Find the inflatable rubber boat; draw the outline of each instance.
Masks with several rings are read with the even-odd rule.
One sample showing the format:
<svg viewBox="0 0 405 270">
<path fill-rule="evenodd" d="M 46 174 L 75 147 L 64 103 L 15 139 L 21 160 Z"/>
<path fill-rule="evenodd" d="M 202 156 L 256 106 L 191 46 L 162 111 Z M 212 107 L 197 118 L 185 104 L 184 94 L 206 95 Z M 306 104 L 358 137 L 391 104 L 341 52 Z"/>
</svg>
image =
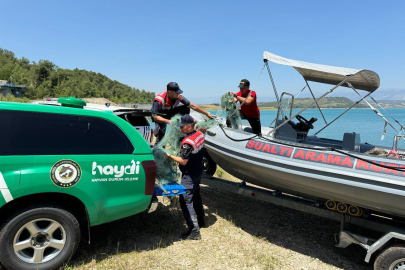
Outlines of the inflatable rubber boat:
<svg viewBox="0 0 405 270">
<path fill-rule="evenodd" d="M 338 119 L 341 115 L 329 123 L 325 120 L 326 126 L 312 136 L 308 134 L 317 119 L 313 118 L 307 120 L 299 114 L 314 105 L 322 112 L 317 102 L 340 87 L 349 87 L 360 96 L 360 100 L 345 111 L 342 115 L 362 101 L 366 102 L 376 114 L 384 119 L 386 126 L 396 129 L 383 115 L 366 100 L 380 85 L 379 75 L 369 70 L 359 70 L 321 65 L 288 59 L 264 51 L 264 61 L 272 80 L 268 62 L 271 62 L 294 67 L 303 77 L 310 92 L 309 81 L 336 85 L 319 98 L 314 98 L 312 103 L 298 113 L 293 115 L 294 96 L 288 93 L 283 93 L 279 97 L 273 83 L 276 98 L 279 106 L 273 127 L 262 127 L 262 136 L 253 135 L 249 126 L 238 129 L 229 128 L 222 124 L 207 131 L 205 138 L 205 147 L 211 159 L 228 173 L 244 181 L 273 190 L 324 202 L 327 208 L 356 216 L 363 215 L 363 210 L 403 217 L 405 217 L 405 166 L 405 149 L 398 149 L 398 140 L 403 139 L 401 135 L 395 136 L 393 149 L 360 142 L 362 134 L 350 133 L 342 133 L 342 141 L 318 137 L 318 133 Z M 384 156 L 369 154 L 378 149 L 386 153 Z M 402 130 L 403 126 L 395 119 Z"/>
</svg>

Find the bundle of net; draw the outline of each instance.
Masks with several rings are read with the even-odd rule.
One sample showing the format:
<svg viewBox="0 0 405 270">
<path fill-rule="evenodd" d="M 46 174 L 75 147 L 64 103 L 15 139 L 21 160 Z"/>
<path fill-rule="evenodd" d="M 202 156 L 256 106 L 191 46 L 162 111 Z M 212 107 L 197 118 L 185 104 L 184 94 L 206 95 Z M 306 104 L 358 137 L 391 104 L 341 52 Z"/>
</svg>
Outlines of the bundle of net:
<svg viewBox="0 0 405 270">
<path fill-rule="evenodd" d="M 157 167 L 157 179 L 161 182 L 159 183 L 165 184 L 173 182 L 177 182 L 178 178 L 178 174 L 177 169 L 178 164 L 170 158 L 166 158 L 165 153 L 167 153 L 175 156 L 179 156 L 180 152 L 181 145 L 182 139 L 185 135 L 181 131 L 177 124 L 181 122 L 181 116 L 182 115 L 178 114 L 171 118 L 171 123 L 167 126 L 166 133 L 163 139 L 154 147 L 153 152 L 154 157 Z M 218 125 L 218 122 L 214 119 L 204 119 L 197 122 L 196 127 L 198 129 L 208 129 Z"/>
<path fill-rule="evenodd" d="M 154 147 L 153 152 L 154 157 L 157 168 L 157 179 L 163 184 L 174 182 L 178 180 L 177 167 L 178 164 L 170 158 L 166 158 L 164 153 L 168 153 L 175 156 L 179 156 L 181 144 L 181 138 L 185 136 L 177 125 L 179 122 L 180 124 L 181 116 L 182 115 L 178 114 L 171 118 L 171 123 L 167 126 L 165 135 L 163 139 Z"/>
<path fill-rule="evenodd" d="M 166 133 L 163 139 L 154 147 L 153 152 L 154 157 L 157 167 L 157 179 L 163 184 L 174 182 L 178 180 L 177 168 L 178 164 L 170 158 L 166 158 L 164 152 L 179 157 L 182 139 L 184 136 L 177 124 L 181 122 L 181 115 L 178 114 L 171 118 L 171 123 L 167 126 Z M 206 130 L 213 127 L 218 126 L 218 121 L 221 117 L 226 120 L 227 126 L 236 129 L 240 129 L 241 125 L 241 120 L 239 111 L 237 108 L 234 98 L 230 93 L 226 93 L 221 98 L 221 102 L 216 114 L 218 118 L 212 120 L 206 117 L 199 118 L 195 127 L 200 130 Z"/>
<path fill-rule="evenodd" d="M 204 131 L 208 129 L 219 125 L 217 119 L 211 119 L 204 116 L 200 119 L 198 119 L 196 125 L 196 129 L 199 130 Z"/>
<path fill-rule="evenodd" d="M 223 95 L 222 94 L 219 107 L 217 113 L 216 112 L 217 117 L 221 117 L 225 119 L 226 119 L 226 126 L 234 129 L 240 129 L 242 123 L 239 110 L 237 108 L 235 100 L 232 94 L 228 93 L 227 93 Z"/>
</svg>

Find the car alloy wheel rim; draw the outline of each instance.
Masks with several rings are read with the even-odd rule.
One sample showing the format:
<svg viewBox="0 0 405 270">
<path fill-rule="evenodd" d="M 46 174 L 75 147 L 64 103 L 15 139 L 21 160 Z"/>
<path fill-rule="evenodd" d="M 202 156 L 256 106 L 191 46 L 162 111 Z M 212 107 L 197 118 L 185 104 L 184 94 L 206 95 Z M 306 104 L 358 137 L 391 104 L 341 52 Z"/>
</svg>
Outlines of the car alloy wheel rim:
<svg viewBox="0 0 405 270">
<path fill-rule="evenodd" d="M 14 252 L 22 261 L 35 264 L 48 262 L 58 256 L 65 246 L 66 242 L 66 232 L 62 225 L 51 219 L 42 218 L 31 221 L 27 223 L 19 229 L 14 238 L 13 244 Z"/>
</svg>

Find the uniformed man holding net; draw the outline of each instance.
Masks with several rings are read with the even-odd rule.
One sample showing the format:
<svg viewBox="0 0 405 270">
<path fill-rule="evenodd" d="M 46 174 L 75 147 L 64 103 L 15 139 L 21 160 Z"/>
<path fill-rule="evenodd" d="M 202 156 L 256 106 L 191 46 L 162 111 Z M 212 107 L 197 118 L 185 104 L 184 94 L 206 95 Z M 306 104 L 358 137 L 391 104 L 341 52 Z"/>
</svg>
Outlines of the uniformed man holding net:
<svg viewBox="0 0 405 270">
<path fill-rule="evenodd" d="M 182 173 L 181 184 L 188 190 L 180 196 L 180 204 L 189 229 L 182 237 L 188 240 L 197 240 L 201 239 L 200 228 L 205 226 L 204 213 L 200 192 L 200 186 L 199 186 L 202 176 L 203 168 L 202 163 L 203 155 L 204 137 L 203 133 L 195 129 L 196 123 L 190 115 L 186 114 L 181 117 L 181 121 L 178 125 L 185 136 L 181 144 L 180 156 L 176 156 L 166 153 L 166 156 L 179 163 L 179 168 Z"/>
<path fill-rule="evenodd" d="M 165 114 L 164 116 L 154 115 L 153 119 L 155 123 L 155 128 L 154 133 L 156 137 L 155 146 L 165 136 L 166 128 L 167 124 L 170 124 L 170 120 L 174 115 L 179 114 L 184 115 L 190 113 L 190 109 L 194 110 L 205 115 L 211 119 L 215 117 L 208 112 L 203 109 L 199 106 L 191 102 L 180 94 L 184 93 L 176 82 L 170 82 L 167 86 L 167 91 L 160 93 L 155 98 L 151 109 L 152 113 L 158 113 Z"/>
</svg>

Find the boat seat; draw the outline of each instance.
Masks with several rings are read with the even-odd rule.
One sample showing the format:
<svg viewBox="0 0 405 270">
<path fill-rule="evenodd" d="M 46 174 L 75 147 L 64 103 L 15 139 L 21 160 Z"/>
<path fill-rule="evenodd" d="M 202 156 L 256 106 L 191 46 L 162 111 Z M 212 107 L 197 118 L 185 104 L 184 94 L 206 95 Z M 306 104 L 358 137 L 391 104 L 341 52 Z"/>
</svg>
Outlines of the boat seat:
<svg viewBox="0 0 405 270">
<path fill-rule="evenodd" d="M 290 141 L 295 142 L 297 141 L 298 134 L 290 124 L 284 124 L 284 125 L 277 129 L 275 133 L 275 137 L 278 139 Z M 277 120 L 277 123 L 276 128 L 279 124 L 280 125 L 285 121 L 279 120 Z"/>
<path fill-rule="evenodd" d="M 344 133 L 342 145 L 342 150 L 358 152 L 360 152 L 360 134 L 356 134 L 355 132 L 351 133 Z"/>
</svg>

